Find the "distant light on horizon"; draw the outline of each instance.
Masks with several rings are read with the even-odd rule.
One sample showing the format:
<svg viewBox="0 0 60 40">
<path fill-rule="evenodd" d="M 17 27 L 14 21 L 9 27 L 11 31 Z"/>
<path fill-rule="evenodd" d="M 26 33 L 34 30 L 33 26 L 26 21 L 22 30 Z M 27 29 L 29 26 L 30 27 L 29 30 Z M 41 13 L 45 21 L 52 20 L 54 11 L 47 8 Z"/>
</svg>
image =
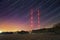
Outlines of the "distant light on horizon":
<svg viewBox="0 0 60 40">
<path fill-rule="evenodd" d="M 3 31 L 0 31 L 1 34 Z"/>
</svg>

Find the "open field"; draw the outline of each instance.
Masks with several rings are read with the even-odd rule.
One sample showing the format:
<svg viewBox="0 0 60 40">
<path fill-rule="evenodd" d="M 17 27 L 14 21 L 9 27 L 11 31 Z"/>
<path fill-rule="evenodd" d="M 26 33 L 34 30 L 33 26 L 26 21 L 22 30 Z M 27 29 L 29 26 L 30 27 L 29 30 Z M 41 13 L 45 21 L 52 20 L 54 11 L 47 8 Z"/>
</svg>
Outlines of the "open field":
<svg viewBox="0 0 60 40">
<path fill-rule="evenodd" d="M 56 35 L 46 34 L 3 34 L 1 35 L 0 36 L 0 40 L 60 40 L 60 35 Z"/>
</svg>

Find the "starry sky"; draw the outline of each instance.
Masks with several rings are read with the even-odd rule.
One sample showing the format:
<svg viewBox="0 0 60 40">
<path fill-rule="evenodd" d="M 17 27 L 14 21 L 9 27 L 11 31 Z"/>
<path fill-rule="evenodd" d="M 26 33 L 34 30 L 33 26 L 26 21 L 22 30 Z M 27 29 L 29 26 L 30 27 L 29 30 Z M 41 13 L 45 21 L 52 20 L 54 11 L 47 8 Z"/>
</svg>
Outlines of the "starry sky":
<svg viewBox="0 0 60 40">
<path fill-rule="evenodd" d="M 40 28 L 38 29 L 43 28 L 50 28 L 53 24 L 58 23 L 60 22 L 60 0 L 0 0 L 0 31 L 12 31 L 25 30 L 30 30 L 31 26 L 30 28 L 30 17 L 31 9 L 33 9 L 33 10 L 34 15 L 33 13 L 34 20 L 34 24 L 33 29 Z M 37 26 L 37 12 L 38 8 L 40 12 L 40 27 Z"/>
</svg>

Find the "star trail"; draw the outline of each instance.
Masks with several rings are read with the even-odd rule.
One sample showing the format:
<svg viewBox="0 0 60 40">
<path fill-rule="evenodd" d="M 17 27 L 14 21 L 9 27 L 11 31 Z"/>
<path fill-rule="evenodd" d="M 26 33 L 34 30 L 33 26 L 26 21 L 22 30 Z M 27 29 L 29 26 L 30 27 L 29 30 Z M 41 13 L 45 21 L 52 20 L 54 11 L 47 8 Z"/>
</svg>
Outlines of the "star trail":
<svg viewBox="0 0 60 40">
<path fill-rule="evenodd" d="M 43 28 L 49 28 L 56 23 L 59 23 L 60 21 L 60 0 L 0 0 L 0 30 L 3 31 L 12 31 L 25 30 L 30 30 L 30 17 L 31 9 L 33 9 L 33 14 L 34 20 L 33 18 L 34 25 L 33 29 L 37 29 L 38 27 L 38 29 Z M 37 17 L 38 19 L 37 13 L 38 15 L 38 11 L 37 11 L 39 8 L 40 16 L 39 17 L 40 21 L 38 23 L 38 20 Z M 37 24 L 40 23 L 40 27 L 36 26 L 39 25 Z"/>
</svg>

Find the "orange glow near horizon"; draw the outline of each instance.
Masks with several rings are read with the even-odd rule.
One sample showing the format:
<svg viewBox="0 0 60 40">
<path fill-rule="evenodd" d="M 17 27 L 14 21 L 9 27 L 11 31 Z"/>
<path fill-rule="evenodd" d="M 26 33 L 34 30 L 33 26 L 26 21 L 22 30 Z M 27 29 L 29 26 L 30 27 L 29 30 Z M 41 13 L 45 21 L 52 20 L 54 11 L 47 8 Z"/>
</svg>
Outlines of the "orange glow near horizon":
<svg viewBox="0 0 60 40">
<path fill-rule="evenodd" d="M 23 24 L 23 23 L 16 23 L 16 22 L 4 22 L 0 24 L 0 31 L 2 31 L 2 32 L 16 32 L 16 31 L 21 31 L 24 30 L 24 31 L 31 31 L 31 28 L 30 25 L 27 24 Z M 39 27 L 38 29 L 45 28 L 41 26 L 41 27 Z M 48 25 L 46 27 L 47 27 Z M 38 25 L 37 25 L 38 26 Z M 36 28 L 37 29 L 37 28 Z"/>
<path fill-rule="evenodd" d="M 7 22 L 0 24 L 0 31 L 5 32 L 10 32 L 21 31 L 22 30 L 29 31 L 30 30 L 29 27 L 27 27 L 28 25 L 21 24 L 17 23 L 12 23 L 10 22 L 6 23 Z M 25 28 L 25 26 L 26 26 L 26 27 Z M 28 29 L 29 29 L 29 30 L 28 30 Z"/>
</svg>

